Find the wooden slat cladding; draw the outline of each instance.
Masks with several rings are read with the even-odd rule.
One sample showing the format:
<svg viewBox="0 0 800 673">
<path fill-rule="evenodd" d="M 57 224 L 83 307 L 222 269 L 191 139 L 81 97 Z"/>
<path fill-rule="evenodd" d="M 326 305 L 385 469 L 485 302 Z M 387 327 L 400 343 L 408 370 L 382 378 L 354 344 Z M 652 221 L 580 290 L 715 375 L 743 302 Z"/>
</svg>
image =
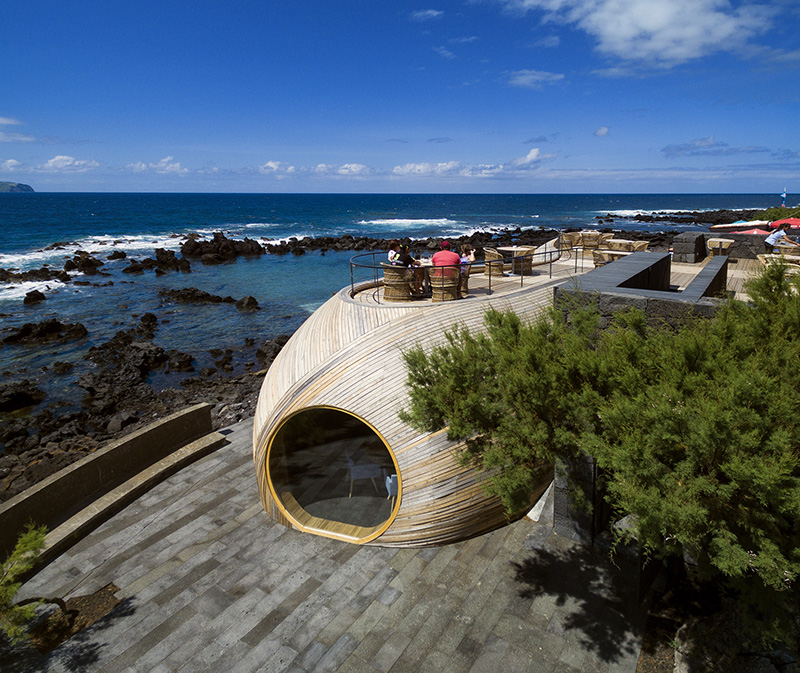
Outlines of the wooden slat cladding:
<svg viewBox="0 0 800 673">
<path fill-rule="evenodd" d="M 499 500 L 486 494 L 481 482 L 487 476 L 458 463 L 459 445 L 447 440 L 445 432 L 422 434 L 398 420 L 398 411 L 407 404 L 407 370 L 401 354 L 417 345 L 427 349 L 444 342 L 446 332 L 458 323 L 475 332 L 484 330 L 484 314 L 488 307 L 514 311 L 524 319 L 531 319 L 552 301 L 553 287 L 572 276 L 570 265 L 564 265 L 564 271 L 550 278 L 546 270 L 536 277 L 526 277 L 524 286 L 506 282 L 502 291 L 454 302 L 377 304 L 350 297 L 350 288 L 341 291 L 313 314 L 286 344 L 266 375 L 258 402 L 254 428 L 254 459 L 259 489 L 265 511 L 280 520 L 286 520 L 270 491 L 265 470 L 269 439 L 281 422 L 292 414 L 310 407 L 329 407 L 344 410 L 364 420 L 378 432 L 390 450 L 398 466 L 401 484 L 398 503 L 388 527 L 368 543 L 395 546 L 418 546 L 439 545 L 473 537 L 506 524 L 509 520 Z M 544 490 L 552 477 L 552 466 L 544 465 L 536 495 Z M 319 523 L 309 520 L 311 529 Z"/>
</svg>

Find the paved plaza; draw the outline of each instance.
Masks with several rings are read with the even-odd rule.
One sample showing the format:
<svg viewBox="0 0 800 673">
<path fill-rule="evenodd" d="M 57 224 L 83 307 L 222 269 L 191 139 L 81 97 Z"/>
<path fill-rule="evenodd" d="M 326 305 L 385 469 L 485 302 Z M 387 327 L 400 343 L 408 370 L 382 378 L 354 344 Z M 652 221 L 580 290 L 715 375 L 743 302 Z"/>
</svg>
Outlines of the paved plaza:
<svg viewBox="0 0 800 673">
<path fill-rule="evenodd" d="M 159 484 L 38 573 L 22 589 L 17 599 L 35 595 L 75 596 L 89 594 L 113 582 L 122 601 L 115 610 L 44 657 L 29 650 L 3 654 L 2 673 L 29 671 L 144 672 L 310 672 L 472 673 L 573 671 L 635 673 L 646 611 L 635 603 L 633 583 L 614 568 L 600 550 L 579 545 L 552 533 L 552 508 L 546 507 L 538 524 L 526 518 L 495 532 L 464 542 L 439 548 L 407 549 L 359 546 L 293 531 L 269 519 L 261 509 L 253 469 L 250 419 L 224 430 L 229 444 Z"/>
</svg>

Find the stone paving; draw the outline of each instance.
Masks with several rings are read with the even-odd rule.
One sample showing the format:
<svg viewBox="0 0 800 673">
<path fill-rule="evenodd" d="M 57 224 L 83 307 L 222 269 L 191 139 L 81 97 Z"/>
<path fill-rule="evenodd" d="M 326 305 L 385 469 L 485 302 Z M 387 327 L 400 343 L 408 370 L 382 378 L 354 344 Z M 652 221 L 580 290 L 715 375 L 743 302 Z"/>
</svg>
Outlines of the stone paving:
<svg viewBox="0 0 800 673">
<path fill-rule="evenodd" d="M 37 574 L 21 590 L 17 599 L 42 594 L 68 597 L 89 594 L 113 581 L 123 601 L 115 610 L 44 657 L 26 649 L 2 653 L 1 671 L 80 671 L 104 673 L 249 672 L 253 671 L 394 673 L 427 672 L 469 673 L 574 671 L 635 673 L 646 611 L 635 603 L 631 583 L 598 551 L 555 535 L 546 512 L 538 524 L 526 518 L 495 532 L 468 541 L 439 548 L 405 549 L 359 546 L 292 531 L 270 520 L 260 507 L 252 462 L 252 419 L 224 430 L 231 443 L 158 485 Z"/>
</svg>

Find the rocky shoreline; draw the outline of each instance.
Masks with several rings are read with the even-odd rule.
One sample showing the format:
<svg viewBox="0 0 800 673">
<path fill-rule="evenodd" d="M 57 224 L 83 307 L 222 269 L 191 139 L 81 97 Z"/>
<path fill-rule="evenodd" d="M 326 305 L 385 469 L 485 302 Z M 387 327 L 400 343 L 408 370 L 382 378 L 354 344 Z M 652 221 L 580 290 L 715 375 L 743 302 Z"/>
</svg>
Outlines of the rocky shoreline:
<svg viewBox="0 0 800 673">
<path fill-rule="evenodd" d="M 91 367 L 73 382 L 84 392 L 78 409 L 62 400 L 49 400 L 33 376 L 0 386 L 0 501 L 4 501 L 104 444 L 185 406 L 200 402 L 211 402 L 214 428 L 221 428 L 253 415 L 263 374 L 288 339 L 288 334 L 260 343 L 248 338 L 235 355 L 244 357 L 244 372 L 233 367 L 233 349 L 209 349 L 215 365 L 195 371 L 193 354 L 164 349 L 153 342 L 159 326 L 157 316 L 149 313 L 131 318 L 139 321 L 104 343 L 88 348 L 82 359 Z M 145 272 L 190 274 L 193 263 L 212 265 L 234 261 L 241 256 L 304 254 L 308 251 L 375 251 L 387 249 L 388 239 L 346 236 L 296 239 L 279 242 L 229 239 L 220 231 L 205 241 L 198 235 L 185 236 L 178 256 L 172 250 L 156 249 L 150 258 L 128 259 L 126 253 L 116 250 L 105 256 L 105 260 L 129 259 L 122 272 L 134 277 Z M 104 262 L 97 253 L 79 252 L 67 259 L 62 270 L 46 266 L 36 270 L 0 269 L 0 282 L 50 281 L 103 286 L 92 278 L 107 275 L 103 270 Z M 0 348 L 12 345 L 34 348 L 79 340 L 87 334 L 85 325 L 50 319 L 0 331 Z M 559 231 L 508 228 L 486 231 L 451 239 L 453 244 L 471 243 L 481 258 L 484 245 L 540 245 L 556 236 Z M 623 220 L 677 222 L 689 221 L 701 224 L 735 221 L 747 216 L 747 211 L 717 211 L 713 213 L 668 213 L 628 218 L 598 217 L 599 231 L 612 231 L 614 223 Z M 192 288 L 162 290 L 160 294 L 171 303 L 235 303 L 240 311 L 260 310 L 254 297 L 220 297 Z M 669 250 L 674 232 L 653 234 L 626 230 L 625 238 L 650 240 L 650 250 Z M 180 376 L 178 385 L 157 391 L 147 380 L 155 371 Z M 404 239 L 417 250 L 438 250 L 440 238 L 418 240 Z M 73 364 L 58 361 L 52 365 L 53 374 L 70 375 Z M 31 292 L 24 300 L 30 304 L 47 300 L 42 292 Z M 50 249 L 64 248 L 69 243 L 55 243 Z M 72 270 L 83 273 L 78 279 L 69 274 Z M 14 372 L 1 372 L 11 378 Z"/>
</svg>

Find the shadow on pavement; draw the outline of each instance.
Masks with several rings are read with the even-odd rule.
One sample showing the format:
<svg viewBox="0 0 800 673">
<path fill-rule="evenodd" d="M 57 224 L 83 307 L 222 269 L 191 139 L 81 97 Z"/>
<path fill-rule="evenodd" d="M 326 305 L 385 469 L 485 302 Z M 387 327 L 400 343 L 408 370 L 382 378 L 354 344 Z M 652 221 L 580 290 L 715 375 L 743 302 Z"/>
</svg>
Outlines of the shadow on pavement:
<svg viewBox="0 0 800 673">
<path fill-rule="evenodd" d="M 136 610 L 132 599 L 125 599 L 109 613 L 73 636 L 55 649 L 45 654 L 40 653 L 28 641 L 14 646 L 4 639 L 0 639 L 0 653 L 1 669 L 3 673 L 37 673 L 51 670 L 56 664 L 60 668 L 78 673 L 87 670 L 89 666 L 98 661 L 103 645 L 94 637 L 96 633 L 110 627 L 118 619 L 134 615 Z"/>
<path fill-rule="evenodd" d="M 608 556 L 596 548 L 572 542 L 551 533 L 547 538 L 536 545 L 528 558 L 519 562 L 512 562 L 520 588 L 519 595 L 534 601 L 555 602 L 555 609 L 547 627 L 548 631 L 566 635 L 575 635 L 583 648 L 605 662 L 614 663 L 638 653 L 640 634 L 646 618 L 647 610 L 638 604 L 636 587 L 633 579 L 611 563 Z"/>
</svg>

